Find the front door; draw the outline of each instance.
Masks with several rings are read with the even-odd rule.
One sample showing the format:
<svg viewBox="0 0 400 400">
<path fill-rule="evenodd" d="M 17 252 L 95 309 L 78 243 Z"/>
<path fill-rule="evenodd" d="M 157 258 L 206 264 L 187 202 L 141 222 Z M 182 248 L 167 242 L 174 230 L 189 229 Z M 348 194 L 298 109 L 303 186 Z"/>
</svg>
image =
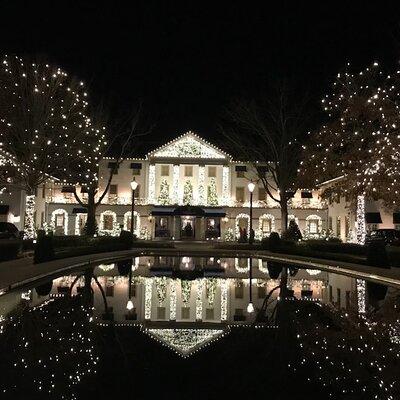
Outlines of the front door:
<svg viewBox="0 0 400 400">
<path fill-rule="evenodd" d="M 184 239 L 194 239 L 195 235 L 195 217 L 193 216 L 182 216 L 181 219 L 181 238 Z"/>
</svg>

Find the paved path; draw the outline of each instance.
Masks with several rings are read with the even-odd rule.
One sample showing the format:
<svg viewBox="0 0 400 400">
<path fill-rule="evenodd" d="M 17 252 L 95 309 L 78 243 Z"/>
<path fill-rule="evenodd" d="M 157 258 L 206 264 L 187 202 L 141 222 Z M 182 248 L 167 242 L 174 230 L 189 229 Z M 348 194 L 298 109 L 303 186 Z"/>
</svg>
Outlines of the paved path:
<svg viewBox="0 0 400 400">
<path fill-rule="evenodd" d="M 188 244 L 174 249 L 136 249 L 87 255 L 57 260 L 39 264 L 33 264 L 33 259 L 29 257 L 0 263 L 0 292 L 28 283 L 36 279 L 57 274 L 77 268 L 83 267 L 91 263 L 104 263 L 113 262 L 116 258 L 121 259 L 129 257 L 144 255 L 177 255 L 226 257 L 260 257 L 268 261 L 284 262 L 292 265 L 325 270 L 372 280 L 378 282 L 400 286 L 400 268 L 384 269 L 371 267 L 363 265 L 305 257 L 273 253 L 267 251 L 214 249 L 209 247 Z"/>
</svg>

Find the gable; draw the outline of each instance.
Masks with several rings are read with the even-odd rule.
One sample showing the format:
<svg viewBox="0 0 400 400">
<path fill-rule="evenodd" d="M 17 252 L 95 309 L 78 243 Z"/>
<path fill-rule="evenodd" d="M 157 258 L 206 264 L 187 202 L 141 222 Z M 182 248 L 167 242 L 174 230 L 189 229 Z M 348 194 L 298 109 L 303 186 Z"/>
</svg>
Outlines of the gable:
<svg viewBox="0 0 400 400">
<path fill-rule="evenodd" d="M 184 158 L 225 159 L 228 157 L 226 153 L 194 134 L 190 132 L 149 153 L 149 156 L 157 158 Z"/>
</svg>

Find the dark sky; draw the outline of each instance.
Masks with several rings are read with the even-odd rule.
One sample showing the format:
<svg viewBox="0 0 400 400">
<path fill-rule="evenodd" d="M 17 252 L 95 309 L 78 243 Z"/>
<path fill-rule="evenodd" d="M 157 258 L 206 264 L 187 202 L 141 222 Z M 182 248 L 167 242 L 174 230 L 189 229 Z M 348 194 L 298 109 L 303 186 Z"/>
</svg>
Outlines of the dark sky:
<svg viewBox="0 0 400 400">
<path fill-rule="evenodd" d="M 188 130 L 192 130 L 211 140 L 219 141 L 216 123 L 224 107 L 231 99 L 242 96 L 250 98 L 259 96 L 266 79 L 288 77 L 298 83 L 298 90 L 310 93 L 313 102 L 317 105 L 336 73 L 348 60 L 360 68 L 377 59 L 389 68 L 395 67 L 399 60 L 400 26 L 400 8 L 383 1 L 318 1 L 264 1 L 261 7 L 258 2 L 186 1 L 184 6 L 168 1 L 98 1 L 78 0 L 28 1 L 4 0 L 0 4 L 0 49 L 10 53 L 44 53 L 52 60 L 89 84 L 92 102 L 104 101 L 108 105 L 112 120 L 129 114 L 134 104 L 142 100 L 147 116 L 157 124 L 152 134 L 144 139 L 149 147 L 162 143 Z"/>
</svg>

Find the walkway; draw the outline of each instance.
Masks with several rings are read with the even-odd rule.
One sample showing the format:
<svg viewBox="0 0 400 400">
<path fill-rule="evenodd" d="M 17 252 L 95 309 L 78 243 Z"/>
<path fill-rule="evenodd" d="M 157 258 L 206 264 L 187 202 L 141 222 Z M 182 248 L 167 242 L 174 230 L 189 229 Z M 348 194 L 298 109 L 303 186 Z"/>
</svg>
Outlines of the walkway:
<svg viewBox="0 0 400 400">
<path fill-rule="evenodd" d="M 384 269 L 349 263 L 282 254 L 272 253 L 267 251 L 214 249 L 208 246 L 204 247 L 194 243 L 179 246 L 175 249 L 136 249 L 87 255 L 62 259 L 39 264 L 33 264 L 33 258 L 29 257 L 0 263 L 0 292 L 25 284 L 37 279 L 43 278 L 86 266 L 92 263 L 109 263 L 117 259 L 145 255 L 175 255 L 180 256 L 185 255 L 203 257 L 207 256 L 232 258 L 237 257 L 259 257 L 269 261 L 283 262 L 295 266 L 325 270 L 372 280 L 377 282 L 395 285 L 400 287 L 400 268 Z"/>
</svg>

